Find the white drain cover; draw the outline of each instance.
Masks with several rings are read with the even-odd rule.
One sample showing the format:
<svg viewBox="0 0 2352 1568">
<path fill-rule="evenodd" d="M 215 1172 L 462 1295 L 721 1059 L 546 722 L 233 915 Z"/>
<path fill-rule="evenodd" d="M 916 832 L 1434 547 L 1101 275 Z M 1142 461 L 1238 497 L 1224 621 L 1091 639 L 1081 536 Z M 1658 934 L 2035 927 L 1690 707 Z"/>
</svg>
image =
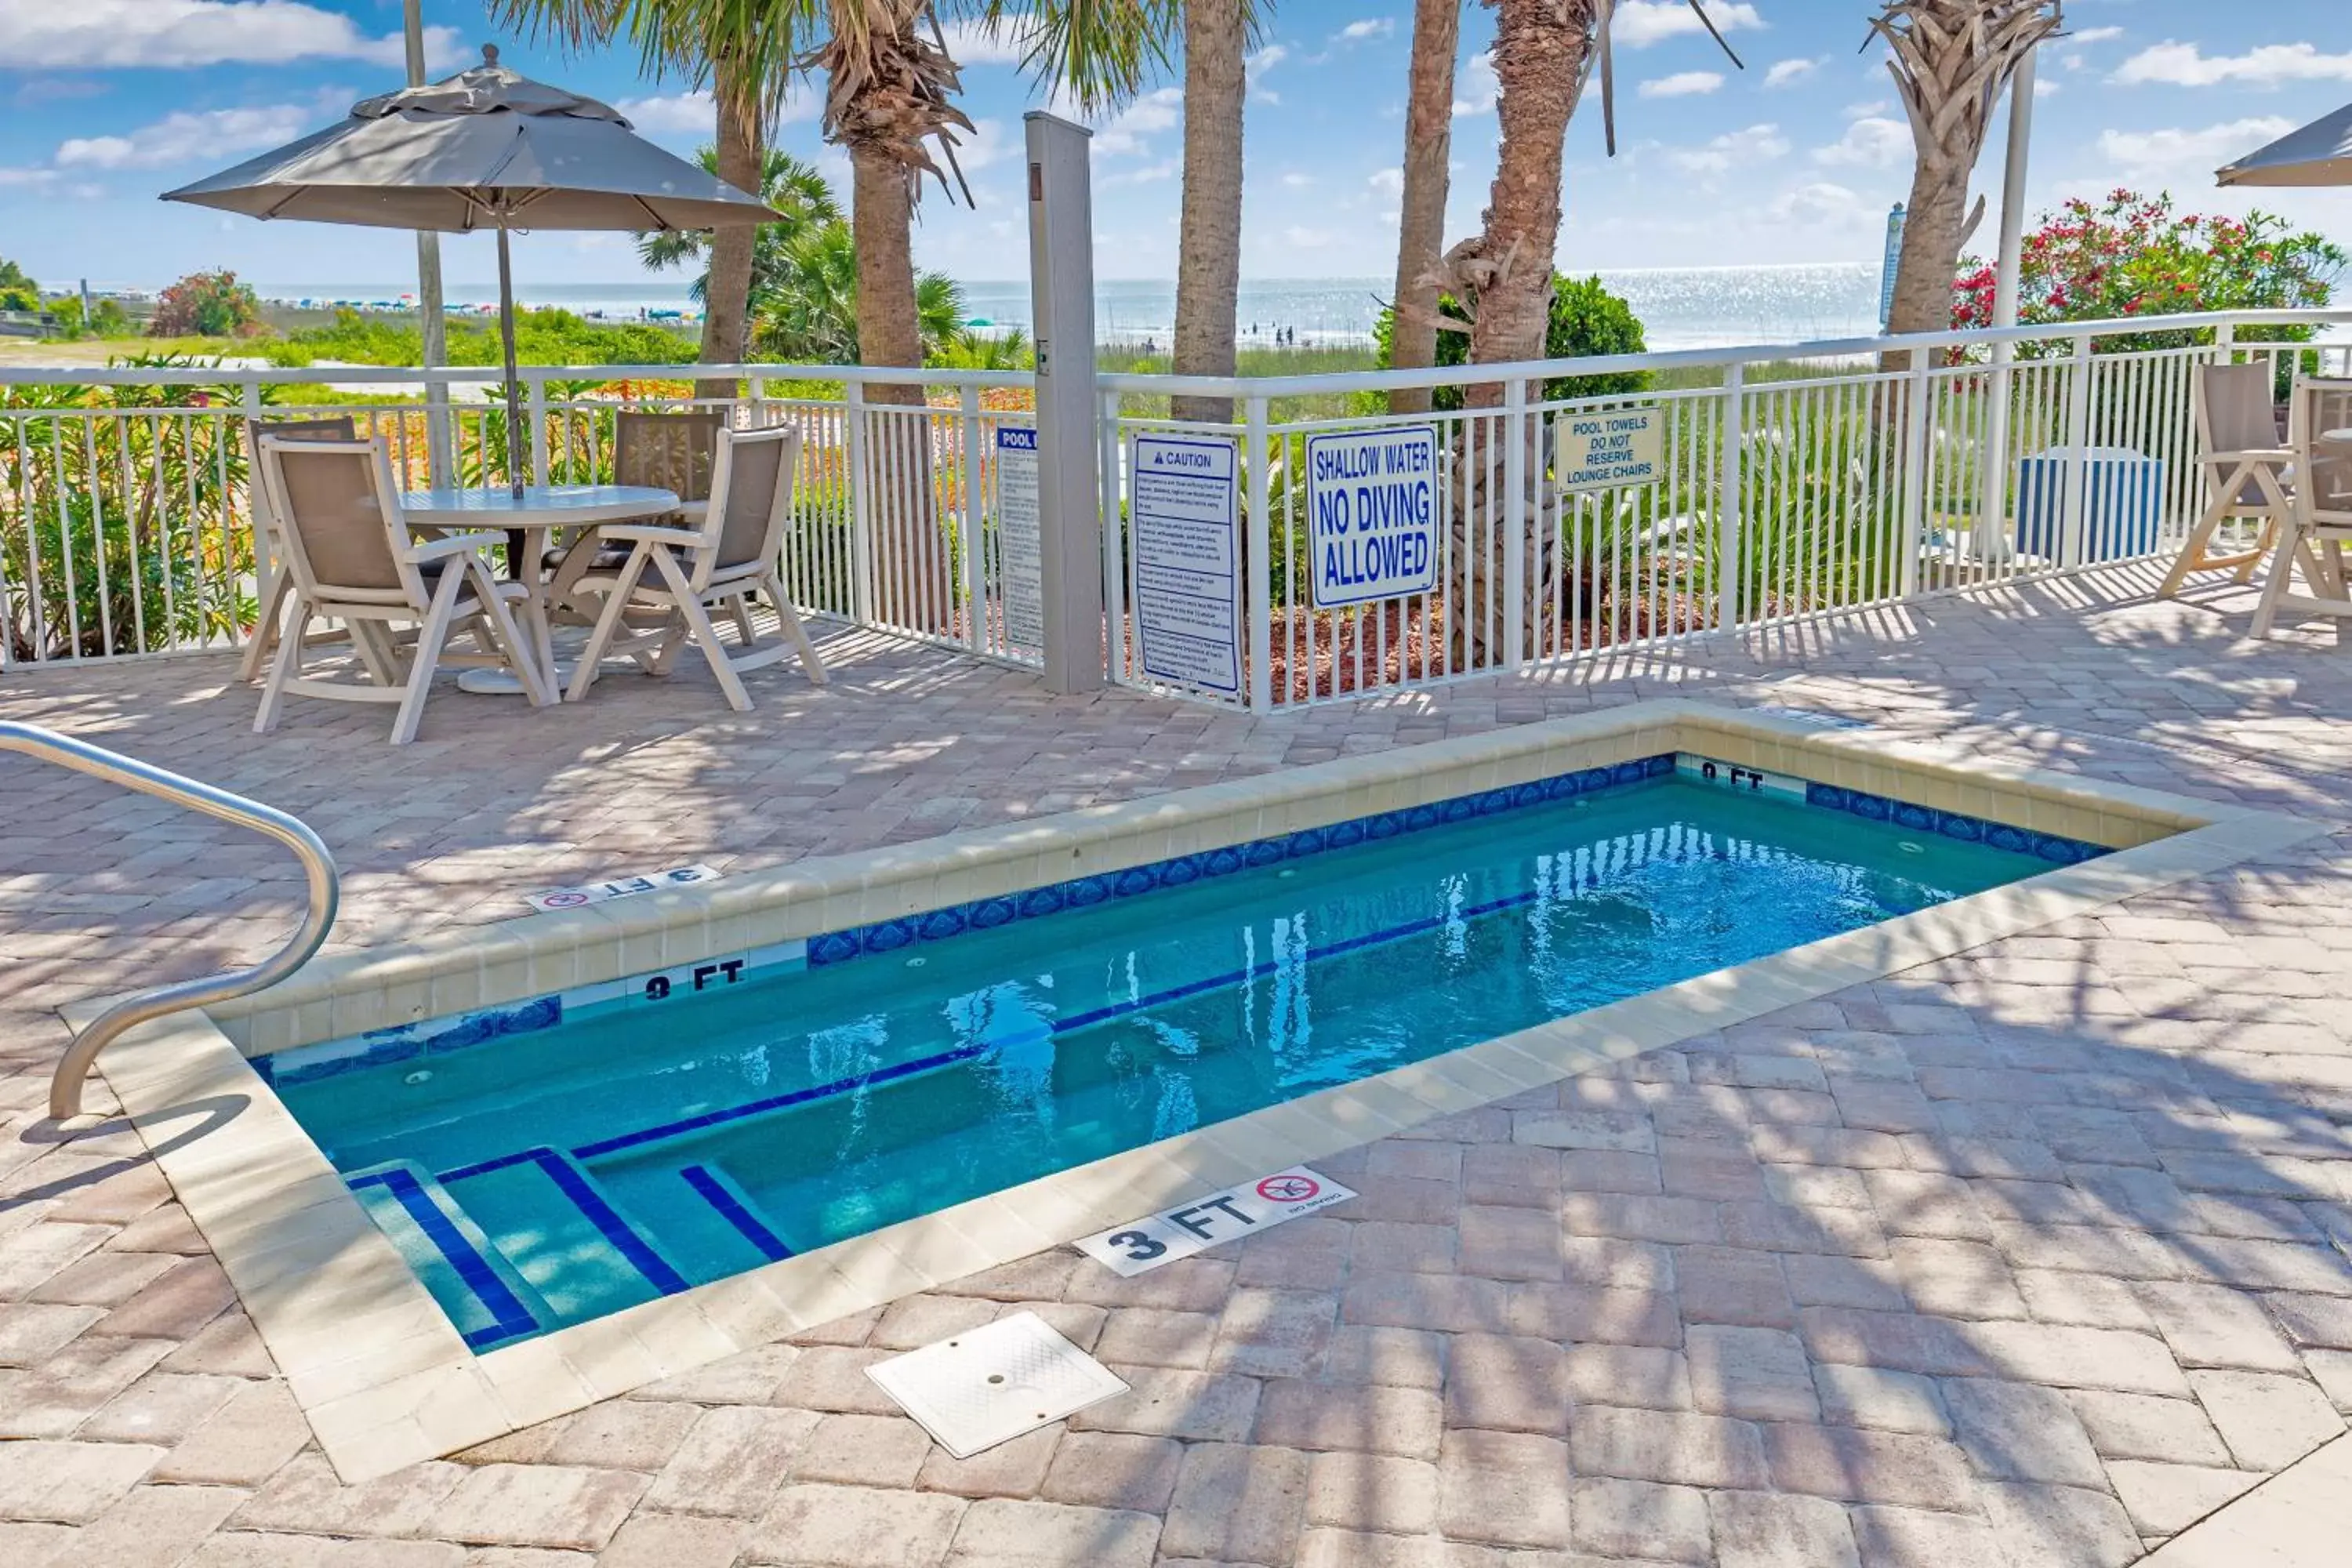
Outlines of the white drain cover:
<svg viewBox="0 0 2352 1568">
<path fill-rule="evenodd" d="M 1031 1311 L 1017 1312 L 950 1339 L 867 1366 L 866 1373 L 955 1458 L 965 1458 L 1128 1390 L 1128 1384 Z"/>
</svg>

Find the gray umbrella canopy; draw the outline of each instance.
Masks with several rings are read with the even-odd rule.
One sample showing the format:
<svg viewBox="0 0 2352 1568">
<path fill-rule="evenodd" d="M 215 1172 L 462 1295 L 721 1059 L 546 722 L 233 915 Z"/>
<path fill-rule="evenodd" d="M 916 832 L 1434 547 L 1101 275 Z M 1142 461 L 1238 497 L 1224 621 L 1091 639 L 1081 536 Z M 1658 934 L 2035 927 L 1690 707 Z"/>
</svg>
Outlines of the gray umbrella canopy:
<svg viewBox="0 0 2352 1568">
<path fill-rule="evenodd" d="M 2308 187 L 2352 185 L 2352 104 L 2336 111 L 2219 170 L 2217 179 L 2222 186 Z"/>
<path fill-rule="evenodd" d="M 628 120 L 606 104 L 527 79 L 497 65 L 494 47 L 483 65 L 445 80 L 362 100 L 341 123 L 166 195 L 163 197 L 256 216 L 446 232 L 506 227 L 548 230 L 699 229 L 778 219 L 761 201 L 635 135 Z"/>
<path fill-rule="evenodd" d="M 700 229 L 782 219 L 758 200 L 636 136 L 627 120 L 609 105 L 521 77 L 498 65 L 496 47 L 484 47 L 484 65 L 440 81 L 362 100 L 343 122 L 163 196 L 266 219 L 285 218 L 415 230 L 497 232 L 508 428 L 523 429 L 516 353 L 509 231 Z M 522 494 L 520 439 L 511 444 L 513 492 Z"/>
</svg>

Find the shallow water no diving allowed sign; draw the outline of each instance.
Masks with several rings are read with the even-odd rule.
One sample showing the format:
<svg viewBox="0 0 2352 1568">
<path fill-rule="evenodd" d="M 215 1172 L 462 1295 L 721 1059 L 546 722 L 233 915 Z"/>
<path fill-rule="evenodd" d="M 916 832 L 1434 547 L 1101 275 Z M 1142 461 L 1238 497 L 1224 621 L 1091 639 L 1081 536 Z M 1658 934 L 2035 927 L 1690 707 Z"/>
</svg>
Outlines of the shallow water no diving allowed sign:
<svg viewBox="0 0 2352 1568">
<path fill-rule="evenodd" d="M 1437 435 L 1432 425 L 1342 431 L 1311 437 L 1307 444 L 1313 594 L 1317 608 L 1336 608 L 1433 590 L 1437 559 Z"/>
<path fill-rule="evenodd" d="M 1223 1243 L 1234 1240 L 1354 1197 L 1356 1194 L 1304 1166 L 1297 1166 L 1185 1203 L 1078 1240 L 1077 1247 L 1123 1277 L 1132 1277 Z"/>
</svg>

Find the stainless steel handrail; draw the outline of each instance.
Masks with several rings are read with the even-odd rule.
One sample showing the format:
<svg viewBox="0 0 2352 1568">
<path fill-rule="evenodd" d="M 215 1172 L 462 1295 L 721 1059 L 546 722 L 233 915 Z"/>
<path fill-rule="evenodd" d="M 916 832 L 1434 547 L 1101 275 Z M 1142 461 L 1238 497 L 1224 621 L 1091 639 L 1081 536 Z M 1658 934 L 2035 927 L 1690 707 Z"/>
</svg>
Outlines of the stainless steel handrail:
<svg viewBox="0 0 2352 1568">
<path fill-rule="evenodd" d="M 170 1013 L 259 991 L 289 976 L 315 953 L 333 923 L 339 905 L 339 879 L 331 852 L 312 829 L 289 814 L 135 759 L 29 724 L 0 721 L 0 750 L 31 754 L 257 831 L 287 846 L 303 865 L 308 884 L 308 910 L 299 931 L 272 956 L 253 967 L 142 990 L 114 1004 L 77 1034 L 51 1078 L 49 1114 L 60 1122 L 80 1114 L 83 1085 L 100 1048 L 136 1025 Z"/>
</svg>

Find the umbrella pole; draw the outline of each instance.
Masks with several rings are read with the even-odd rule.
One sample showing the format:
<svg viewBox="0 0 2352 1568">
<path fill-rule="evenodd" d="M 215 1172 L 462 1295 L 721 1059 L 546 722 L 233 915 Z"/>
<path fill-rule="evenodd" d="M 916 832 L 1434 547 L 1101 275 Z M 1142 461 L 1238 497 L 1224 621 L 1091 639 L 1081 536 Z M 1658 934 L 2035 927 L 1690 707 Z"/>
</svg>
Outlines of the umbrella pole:
<svg viewBox="0 0 2352 1568">
<path fill-rule="evenodd" d="M 522 466 L 528 450 L 520 405 L 509 231 L 502 220 L 496 230 L 506 400 L 509 418 L 508 442 L 512 496 L 518 502 L 521 500 L 525 483 Z M 516 575 L 520 575 L 519 563 L 509 563 Z M 510 551 L 516 548 L 513 538 L 509 539 Z"/>
</svg>

